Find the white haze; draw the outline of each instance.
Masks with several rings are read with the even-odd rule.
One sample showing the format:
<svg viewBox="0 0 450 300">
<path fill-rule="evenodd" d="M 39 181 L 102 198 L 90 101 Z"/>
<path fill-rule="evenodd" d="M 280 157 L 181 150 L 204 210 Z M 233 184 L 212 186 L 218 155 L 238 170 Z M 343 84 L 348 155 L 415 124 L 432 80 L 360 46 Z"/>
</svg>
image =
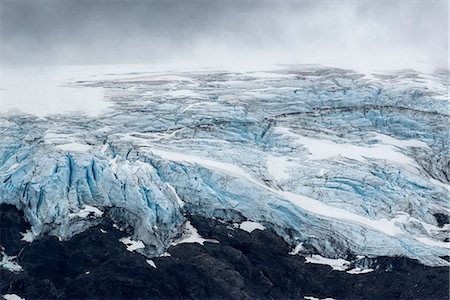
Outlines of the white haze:
<svg viewBox="0 0 450 300">
<path fill-rule="evenodd" d="M 17 109 L 40 116 L 64 112 L 81 111 L 89 115 L 96 115 L 109 108 L 101 88 L 80 88 L 63 86 L 76 79 L 84 80 L 86 76 L 101 75 L 113 72 L 147 72 L 207 68 L 217 68 L 233 70 L 264 69 L 272 68 L 276 64 L 316 64 L 351 68 L 364 72 L 375 70 L 410 68 L 431 73 L 437 68 L 448 68 L 448 2 L 437 0 L 400 0 L 396 1 L 378 0 L 347 1 L 329 0 L 264 0 L 260 1 L 206 0 L 168 0 L 164 1 L 114 0 L 0 0 L 0 60 L 2 67 L 0 86 L 0 113 L 9 113 Z"/>
<path fill-rule="evenodd" d="M 2 10 L 2 60 L 4 64 L 154 64 L 174 66 L 204 67 L 225 66 L 258 66 L 276 64 L 337 64 L 361 68 L 404 68 L 416 66 L 448 67 L 448 1 L 424 0 L 402 0 L 394 1 L 378 0 L 348 1 L 328 0 L 306 1 L 270 0 L 256 1 L 208 0 L 166 1 L 50 0 L 32 1 L 14 0 L 0 0 Z"/>
</svg>

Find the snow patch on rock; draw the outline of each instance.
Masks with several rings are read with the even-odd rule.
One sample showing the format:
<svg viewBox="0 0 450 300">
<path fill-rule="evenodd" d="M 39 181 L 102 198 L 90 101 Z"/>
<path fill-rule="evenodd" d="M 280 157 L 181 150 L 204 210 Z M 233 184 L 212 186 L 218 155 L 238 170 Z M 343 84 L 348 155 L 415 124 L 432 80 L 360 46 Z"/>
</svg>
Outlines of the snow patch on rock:
<svg viewBox="0 0 450 300">
<path fill-rule="evenodd" d="M 132 252 L 136 250 L 145 248 L 145 246 L 143 242 L 139 240 L 132 240 L 131 237 L 125 237 L 120 239 L 119 240 L 119 241 L 126 245 L 128 251 Z"/>
<path fill-rule="evenodd" d="M 8 270 L 12 272 L 19 272 L 23 270 L 22 266 L 21 266 L 15 261 L 17 257 L 18 256 L 8 256 L 5 252 L 1 252 L 2 258 L 2 259 L 0 262 L 0 267 L 1 267 Z"/>
<path fill-rule="evenodd" d="M 21 297 L 15 294 L 6 294 L 2 296 L 5 300 L 25 300 L 25 298 L 21 298 Z"/>
<path fill-rule="evenodd" d="M 92 206 L 88 205 L 85 204 L 83 208 L 78 211 L 77 213 L 73 213 L 69 214 L 69 218 L 73 218 L 77 217 L 81 218 L 85 218 L 91 215 L 95 216 L 96 217 L 101 217 L 103 214 L 103 212 L 97 208 Z"/>
<path fill-rule="evenodd" d="M 353 274 L 364 274 L 369 273 L 374 271 L 375 270 L 370 268 L 366 269 L 362 269 L 358 267 L 355 268 L 347 271 L 346 272 L 346 273 Z"/>
<path fill-rule="evenodd" d="M 240 229 L 245 231 L 249 233 L 253 232 L 255 230 L 265 230 L 266 228 L 261 224 L 257 222 L 249 221 L 243 221 L 239 226 Z"/>
<path fill-rule="evenodd" d="M 146 260 L 147 264 L 148 264 L 154 268 L 158 268 L 157 267 L 154 261 L 150 259 L 148 259 Z"/>
<path fill-rule="evenodd" d="M 202 245 L 206 242 L 214 243 L 218 243 L 218 241 L 213 239 L 205 239 L 201 237 L 197 230 L 190 222 L 191 221 L 186 221 L 183 228 L 182 233 L 182 237 L 172 243 L 173 246 L 184 243 L 197 243 Z"/>
<path fill-rule="evenodd" d="M 327 265 L 332 266 L 333 270 L 342 271 L 346 271 L 349 267 L 350 266 L 350 262 L 346 260 L 342 259 L 336 259 L 326 258 L 319 255 L 313 254 L 315 255 L 307 256 L 305 258 L 307 263 L 318 264 Z"/>
</svg>

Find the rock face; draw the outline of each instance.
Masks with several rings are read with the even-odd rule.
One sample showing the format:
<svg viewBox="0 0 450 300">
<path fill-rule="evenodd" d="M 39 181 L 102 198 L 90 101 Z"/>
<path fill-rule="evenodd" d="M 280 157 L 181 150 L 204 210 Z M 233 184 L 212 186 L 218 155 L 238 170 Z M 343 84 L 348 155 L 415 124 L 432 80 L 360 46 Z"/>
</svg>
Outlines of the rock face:
<svg viewBox="0 0 450 300">
<path fill-rule="evenodd" d="M 127 251 L 126 245 L 118 241 L 132 232 L 114 228 L 107 217 L 99 224 L 65 241 L 60 241 L 54 237 L 46 236 L 27 245 L 18 251 L 13 237 L 17 237 L 26 224 L 19 213 L 11 206 L 1 205 L 1 245 L 12 255 L 18 255 L 17 261 L 24 269 L 20 272 L 14 273 L 1 268 L 0 294 L 15 294 L 26 299 L 244 299 L 301 299 L 305 296 L 320 298 L 331 297 L 337 299 L 448 299 L 449 267 L 427 267 L 412 259 L 398 257 L 394 258 L 382 257 L 366 259 L 373 271 L 369 273 L 357 274 L 333 270 L 330 266 L 306 263 L 305 258 L 299 255 L 287 254 L 292 248 L 272 231 L 255 229 L 250 233 L 240 229 L 231 223 L 195 216 L 187 216 L 200 236 L 218 242 L 182 243 L 168 248 L 169 256 L 155 257 L 150 261 L 139 253 Z M 16 233 L 12 235 L 2 234 L 6 232 Z"/>
<path fill-rule="evenodd" d="M 348 251 L 363 256 L 406 256 L 431 266 L 446 266 L 449 246 L 447 238 L 449 227 L 440 216 L 450 212 L 449 185 L 449 169 L 448 106 L 446 73 L 423 74 L 408 70 L 386 74 L 361 74 L 347 69 L 318 68 L 289 68 L 267 72 L 185 72 L 166 74 L 143 73 L 102 80 L 76 82 L 81 88 L 104 87 L 111 109 L 98 117 L 76 115 L 37 117 L 20 114 L 1 115 L 0 120 L 0 203 L 12 204 L 21 209 L 32 226 L 31 236 L 38 237 L 48 234 L 64 240 L 102 222 L 104 214 L 108 213 L 114 224 L 135 229 L 131 238 L 145 244 L 138 251 L 150 257 L 164 253 L 180 232 L 187 213 L 236 222 L 243 218 L 260 223 L 280 236 L 293 247 L 302 243 L 310 245 L 309 251 L 331 258 L 345 257 Z"/>
</svg>

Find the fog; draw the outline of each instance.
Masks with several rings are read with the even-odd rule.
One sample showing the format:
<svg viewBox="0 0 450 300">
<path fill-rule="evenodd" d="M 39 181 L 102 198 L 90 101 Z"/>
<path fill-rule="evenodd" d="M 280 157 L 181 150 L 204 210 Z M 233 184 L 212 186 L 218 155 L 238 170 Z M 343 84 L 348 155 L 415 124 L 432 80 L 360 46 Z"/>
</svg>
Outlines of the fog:
<svg viewBox="0 0 450 300">
<path fill-rule="evenodd" d="M 448 1 L 425 1 L 410 0 L 388 1 L 379 0 L 357 1 L 301 1 L 293 1 L 171 0 L 162 1 L 50 0 L 42 1 L 0 0 L 1 26 L 1 60 L 3 64 L 47 65 L 62 64 L 137 64 L 206 66 L 227 65 L 252 65 L 312 63 L 327 64 L 343 64 L 353 66 L 406 67 L 420 64 L 446 68 L 448 61 Z"/>
</svg>

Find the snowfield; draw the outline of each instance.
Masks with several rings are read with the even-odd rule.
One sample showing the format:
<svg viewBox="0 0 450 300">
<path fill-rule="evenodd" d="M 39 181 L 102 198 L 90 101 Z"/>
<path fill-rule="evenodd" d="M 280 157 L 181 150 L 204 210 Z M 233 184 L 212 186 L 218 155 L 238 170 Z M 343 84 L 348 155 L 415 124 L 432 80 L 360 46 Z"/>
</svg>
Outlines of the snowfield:
<svg viewBox="0 0 450 300">
<path fill-rule="evenodd" d="M 22 86 L 26 101 L 13 108 L 17 94 L 3 90 L 4 109 L 0 119 L 0 203 L 10 203 L 22 208 L 33 227 L 33 237 L 46 232 L 64 239 L 99 223 L 106 208 L 115 207 L 114 217 L 134 228 L 134 234 L 122 242 L 131 250 L 154 256 L 162 255 L 170 244 L 215 242 L 203 239 L 183 216 L 187 213 L 237 222 L 244 231 L 271 229 L 302 253 L 321 254 L 308 258 L 311 263 L 337 261 L 341 266 L 348 251 L 365 257 L 399 255 L 417 259 L 428 265 L 449 265 L 442 257 L 449 254 L 449 225 L 438 224 L 435 214 L 450 215 L 449 178 L 449 113 L 446 98 L 448 71 L 425 74 L 409 70 L 365 74 L 337 68 L 292 66 L 259 72 L 205 71 L 110 73 L 89 74 L 84 70 L 72 73 L 65 85 L 77 91 L 101 91 L 101 96 L 86 95 L 73 98 L 58 93 L 59 104 L 34 111 L 33 105 L 26 109 L 35 94 L 27 85 Z M 354 268 L 352 273 L 368 272 Z"/>
</svg>

